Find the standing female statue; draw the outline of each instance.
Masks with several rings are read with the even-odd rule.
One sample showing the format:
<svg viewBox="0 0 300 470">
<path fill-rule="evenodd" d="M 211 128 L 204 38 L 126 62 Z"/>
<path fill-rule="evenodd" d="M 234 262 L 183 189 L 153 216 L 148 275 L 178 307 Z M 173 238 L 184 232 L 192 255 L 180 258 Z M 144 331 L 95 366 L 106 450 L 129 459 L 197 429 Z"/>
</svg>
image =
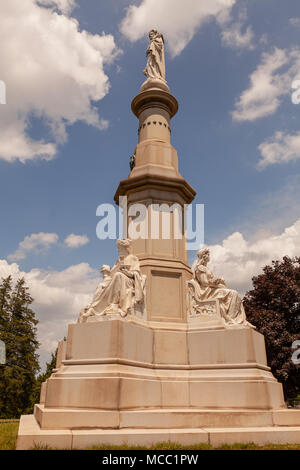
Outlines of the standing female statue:
<svg viewBox="0 0 300 470">
<path fill-rule="evenodd" d="M 188 281 L 188 285 L 190 298 L 190 309 L 197 310 L 197 305 L 201 308 L 201 302 L 214 299 L 219 300 L 220 310 L 221 315 L 226 324 L 231 325 L 240 325 L 254 327 L 246 320 L 246 316 L 240 295 L 234 290 L 228 289 L 223 278 L 216 278 L 207 266 L 207 265 L 210 260 L 210 254 L 209 249 L 202 249 L 197 254 L 198 258 L 193 268 L 193 279 Z"/>
<path fill-rule="evenodd" d="M 147 50 L 146 54 L 148 57 L 148 62 L 144 71 L 144 75 L 151 79 L 159 79 L 166 83 L 165 74 L 166 76 L 165 69 L 164 40 L 163 35 L 157 32 L 159 31 L 153 29 L 149 33 L 150 44 Z"/>
</svg>

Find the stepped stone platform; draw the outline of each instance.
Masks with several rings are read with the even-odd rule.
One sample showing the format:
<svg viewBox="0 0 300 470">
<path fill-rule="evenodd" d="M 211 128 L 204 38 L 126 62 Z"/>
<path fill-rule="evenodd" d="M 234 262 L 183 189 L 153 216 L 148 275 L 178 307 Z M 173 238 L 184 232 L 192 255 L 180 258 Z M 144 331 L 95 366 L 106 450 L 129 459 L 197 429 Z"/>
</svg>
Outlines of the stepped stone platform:
<svg viewBox="0 0 300 470">
<path fill-rule="evenodd" d="M 300 415 L 298 410 L 289 410 L 276 412 L 238 411 L 192 410 L 188 412 L 184 410 L 167 410 L 163 412 L 155 410 L 143 412 L 136 415 L 124 412 L 116 413 L 115 417 L 121 427 L 109 428 L 88 427 L 84 428 L 76 427 L 76 421 L 74 427 L 57 429 L 41 428 L 33 415 L 22 416 L 20 426 L 17 449 L 22 450 L 44 446 L 60 449 L 83 449 L 95 446 L 111 445 L 150 446 L 163 442 L 174 442 L 188 446 L 200 444 L 209 444 L 216 448 L 224 444 L 245 443 L 253 442 L 258 445 L 291 443 L 300 445 Z M 57 419 L 57 413 L 61 414 L 59 421 L 76 410 L 61 410 L 53 413 L 53 418 Z M 132 420 L 140 423 L 135 427 L 128 426 Z M 90 423 L 98 416 L 96 411 Z M 87 412 L 82 410 L 82 414 L 89 413 L 93 414 L 93 411 Z M 96 423 L 101 424 L 101 419 Z"/>
<path fill-rule="evenodd" d="M 275 379 L 266 363 L 264 340 L 263 336 L 251 328 L 244 327 L 226 328 L 220 323 L 212 327 L 207 324 L 176 324 L 143 322 L 134 318 L 120 319 L 105 319 L 100 322 L 69 325 L 68 341 L 60 343 L 57 368 L 44 385 L 41 396 L 41 403 L 35 406 L 34 415 L 21 417 L 17 448 L 26 449 L 45 445 L 55 448 L 84 448 L 96 445 L 151 445 L 164 441 L 171 441 L 186 445 L 206 443 L 216 446 L 226 443 L 240 442 L 271 443 L 300 443 L 300 410 L 286 409 L 280 384 Z"/>
</svg>

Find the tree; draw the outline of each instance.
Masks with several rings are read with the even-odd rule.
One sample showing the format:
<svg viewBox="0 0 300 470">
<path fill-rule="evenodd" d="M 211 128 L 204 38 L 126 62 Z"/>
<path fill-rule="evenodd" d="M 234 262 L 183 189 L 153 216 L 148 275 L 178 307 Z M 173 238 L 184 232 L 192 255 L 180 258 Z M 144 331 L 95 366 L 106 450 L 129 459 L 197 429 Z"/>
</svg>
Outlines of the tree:
<svg viewBox="0 0 300 470">
<path fill-rule="evenodd" d="M 6 344 L 7 339 L 6 337 L 8 332 L 9 318 L 9 305 L 12 287 L 12 281 L 11 276 L 9 276 L 2 280 L 2 284 L 0 286 L 0 339 Z"/>
<path fill-rule="evenodd" d="M 10 299 L 12 288 L 12 280 L 10 276 L 2 280 L 2 284 L 0 286 L 0 339 L 4 344 L 4 346 L 7 350 L 7 345 L 9 342 L 9 306 Z M 2 414 L 4 405 L 3 399 L 5 392 L 4 371 L 5 364 L 4 366 L 1 362 L 0 367 L 0 418 Z"/>
<path fill-rule="evenodd" d="M 35 313 L 29 308 L 33 301 L 28 291 L 28 287 L 26 287 L 24 278 L 19 279 L 12 289 L 11 277 L 2 280 L 0 287 L 0 310 L 1 320 L 0 324 L 3 340 L 6 346 L 6 364 L 0 367 L 0 418 L 14 418 L 19 417 L 22 413 L 26 413 L 30 405 L 30 399 L 35 380 L 35 376 L 39 369 L 38 356 L 36 352 L 39 345 L 36 336 L 36 326 L 38 322 L 35 317 Z"/>
<path fill-rule="evenodd" d="M 286 256 L 282 261 L 273 261 L 271 266 L 266 266 L 263 270 L 263 274 L 253 277 L 253 289 L 248 292 L 244 298 L 244 304 L 248 320 L 257 327 L 258 331 L 263 334 L 265 338 L 268 363 L 274 375 L 283 385 L 285 398 L 295 398 L 300 391 L 300 367 L 292 363 L 292 356 L 293 352 L 292 347 L 293 342 L 300 339 L 300 257 L 291 258 Z"/>
<path fill-rule="evenodd" d="M 30 399 L 31 405 L 31 411 L 33 411 L 34 407 L 35 404 L 40 402 L 40 395 L 42 383 L 46 381 L 51 375 L 54 368 L 56 368 L 56 362 L 58 349 L 56 349 L 55 353 L 51 353 L 51 361 L 46 363 L 46 368 L 45 372 L 41 374 L 37 377 L 34 385 Z"/>
</svg>

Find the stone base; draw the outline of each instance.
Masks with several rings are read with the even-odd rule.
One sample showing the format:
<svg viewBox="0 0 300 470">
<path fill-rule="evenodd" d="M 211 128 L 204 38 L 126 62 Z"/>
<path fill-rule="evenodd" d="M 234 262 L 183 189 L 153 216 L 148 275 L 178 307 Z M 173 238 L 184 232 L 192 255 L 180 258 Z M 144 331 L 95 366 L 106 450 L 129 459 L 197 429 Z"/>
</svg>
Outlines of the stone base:
<svg viewBox="0 0 300 470">
<path fill-rule="evenodd" d="M 167 92 L 170 92 L 170 90 L 167 84 L 167 82 L 159 79 L 148 78 L 142 85 L 140 91 L 141 93 L 145 91 L 155 89 L 159 89 L 163 90 Z"/>
<path fill-rule="evenodd" d="M 17 445 L 17 450 L 25 450 L 37 447 L 47 447 L 58 449 L 85 449 L 94 446 L 116 445 L 141 446 L 150 446 L 164 442 L 172 442 L 187 446 L 202 444 L 209 444 L 216 448 L 224 444 L 245 443 L 253 442 L 258 445 L 275 444 L 300 444 L 300 411 L 288 410 L 273 412 L 219 411 L 188 410 L 166 410 L 161 411 L 126 412 L 119 415 L 120 427 L 113 429 L 86 428 L 56 429 L 41 429 L 33 415 L 22 416 L 20 423 Z M 66 410 L 60 410 L 53 413 L 60 413 L 62 418 L 67 416 Z M 139 427 L 133 427 L 130 423 L 139 423 Z"/>
<path fill-rule="evenodd" d="M 41 429 L 46 430 L 55 430 L 60 429 L 75 430 L 80 428 L 89 429 L 147 429 L 175 429 L 213 427 L 224 428 L 243 427 L 300 426 L 300 410 L 292 410 L 288 409 L 272 411 L 252 410 L 216 410 L 194 409 L 179 409 L 118 411 L 87 410 L 71 409 L 45 409 L 44 405 L 35 405 L 35 411 L 34 415 L 37 422 Z"/>
<path fill-rule="evenodd" d="M 194 409 L 279 409 L 285 407 L 281 385 L 275 379 L 266 363 L 264 340 L 262 335 L 249 328 L 227 329 L 222 326 L 209 329 L 201 324 L 156 324 L 136 322 L 132 319 L 120 319 L 89 323 L 70 325 L 66 350 L 66 356 L 61 365 L 47 381 L 45 391 L 45 411 L 53 409 L 81 409 L 117 412 L 126 410 L 143 409 L 173 409 L 179 408 Z"/>
<path fill-rule="evenodd" d="M 300 411 L 286 410 L 281 387 L 266 364 L 264 337 L 249 327 L 226 328 L 221 324 L 201 322 L 186 324 L 144 322 L 131 318 L 121 319 L 109 319 L 99 322 L 70 325 L 64 356 L 43 387 L 41 395 L 41 404 L 35 406 L 34 416 L 24 416 L 21 420 L 17 445 L 19 449 L 31 448 L 36 444 L 60 448 L 83 448 L 94 445 L 106 444 L 151 445 L 158 442 L 172 440 L 186 445 L 204 442 L 218 445 L 223 442 L 300 442 Z"/>
</svg>

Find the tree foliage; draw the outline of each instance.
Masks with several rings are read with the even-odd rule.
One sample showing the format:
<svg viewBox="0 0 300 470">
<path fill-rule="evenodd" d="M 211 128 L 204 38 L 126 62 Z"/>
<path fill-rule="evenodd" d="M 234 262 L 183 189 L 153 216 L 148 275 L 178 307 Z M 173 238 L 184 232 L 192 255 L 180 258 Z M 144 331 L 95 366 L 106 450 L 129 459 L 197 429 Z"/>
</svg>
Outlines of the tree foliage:
<svg viewBox="0 0 300 470">
<path fill-rule="evenodd" d="M 36 336 L 36 326 L 38 322 L 30 306 L 33 300 L 28 291 L 28 287 L 26 287 L 24 278 L 19 279 L 13 287 L 11 275 L 1 281 L 0 288 L 0 339 L 5 343 L 6 349 L 6 365 L 0 365 L 0 418 L 15 418 L 28 411 L 30 406 L 32 389 L 35 383 L 35 377 L 39 369 L 38 356 L 36 352 L 39 345 Z"/>
<path fill-rule="evenodd" d="M 46 381 L 51 375 L 53 370 L 56 366 L 57 352 L 59 351 L 56 349 L 55 353 L 52 353 L 50 361 L 46 363 L 46 369 L 44 373 L 38 375 L 35 382 L 32 392 L 30 402 L 31 400 L 31 410 L 33 411 L 34 406 L 35 404 L 40 402 L 40 394 L 42 383 Z"/>
<path fill-rule="evenodd" d="M 296 396 L 300 393 L 300 368 L 292 362 L 292 356 L 293 352 L 292 347 L 293 342 L 300 339 L 300 257 L 292 258 L 285 256 L 282 261 L 273 261 L 271 266 L 266 266 L 263 270 L 263 274 L 257 276 L 252 279 L 253 287 L 245 296 L 244 303 L 248 319 L 265 338 L 268 363 L 274 375 L 283 385 L 285 396 L 287 398 L 292 398 Z"/>
</svg>

